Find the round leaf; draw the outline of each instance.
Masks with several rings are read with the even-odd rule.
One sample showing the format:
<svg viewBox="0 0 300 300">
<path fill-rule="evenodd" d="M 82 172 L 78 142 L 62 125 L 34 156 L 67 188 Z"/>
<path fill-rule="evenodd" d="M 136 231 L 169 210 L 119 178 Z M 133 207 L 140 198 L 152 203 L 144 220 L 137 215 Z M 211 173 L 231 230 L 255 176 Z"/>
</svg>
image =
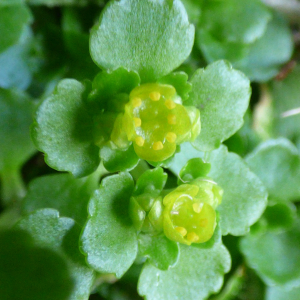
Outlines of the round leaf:
<svg viewBox="0 0 300 300">
<path fill-rule="evenodd" d="M 75 176 L 82 176 L 90 174 L 98 167 L 99 161 L 99 148 L 93 145 L 93 122 L 86 110 L 83 101 L 85 89 L 84 85 L 75 80 L 69 79 L 63 79 L 57 86 L 53 94 L 44 101 L 40 106 L 36 114 L 32 130 L 32 137 L 38 149 L 45 153 L 45 161 L 53 168 L 60 171 L 69 171 Z"/>
<path fill-rule="evenodd" d="M 230 64 L 224 61 L 219 61 L 209 65 L 206 69 L 201 69 L 197 70 L 192 79 L 192 90 L 190 94 L 189 103 L 200 110 L 201 118 L 201 132 L 194 142 L 194 146 L 198 149 L 204 151 L 209 151 L 219 147 L 220 143 L 228 138 L 236 132 L 243 124 L 243 117 L 247 109 L 251 92 L 249 80 L 240 72 L 233 69 Z"/>
<path fill-rule="evenodd" d="M 297 287 L 290 289 L 285 288 L 281 286 L 271 286 L 273 287 L 268 287 L 266 293 L 266 300 L 299 300 L 300 298 L 300 287 Z"/>
<path fill-rule="evenodd" d="M 94 194 L 89 203 L 89 217 L 81 237 L 81 248 L 86 255 L 86 259 L 89 265 L 99 272 L 106 273 L 115 273 L 119 279 L 129 268 L 137 256 L 137 240 L 136 231 L 131 222 L 128 211 L 129 207 L 129 200 L 133 190 L 133 181 L 131 177 L 128 173 L 121 173 L 121 174 L 108 177 L 103 180 L 99 189 Z"/>
<path fill-rule="evenodd" d="M 138 71 L 143 81 L 150 81 L 168 74 L 182 63 L 188 56 L 191 52 L 194 40 L 194 26 L 189 24 L 187 14 L 182 4 L 179 0 L 170 1 L 166 0 L 156 1 L 146 0 L 142 1 L 130 0 L 114 1 L 109 2 L 103 11 L 98 24 L 96 24 L 91 33 L 90 44 L 90 49 L 92 58 L 99 67 L 110 70 L 120 67 L 124 67 L 130 70 Z"/>
</svg>

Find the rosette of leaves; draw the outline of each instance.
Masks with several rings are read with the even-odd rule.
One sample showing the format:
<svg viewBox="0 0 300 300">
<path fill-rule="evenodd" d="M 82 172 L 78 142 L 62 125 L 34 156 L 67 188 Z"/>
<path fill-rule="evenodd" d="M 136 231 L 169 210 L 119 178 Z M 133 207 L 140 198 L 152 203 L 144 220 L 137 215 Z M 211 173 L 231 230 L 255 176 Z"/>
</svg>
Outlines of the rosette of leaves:
<svg viewBox="0 0 300 300">
<path fill-rule="evenodd" d="M 237 0 L 221 1 L 213 0 L 211 1 L 203 1 L 201 8 L 201 14 L 197 26 L 197 44 L 199 48 L 208 62 L 212 62 L 221 59 L 226 59 L 230 61 L 234 67 L 244 72 L 251 80 L 258 81 L 267 81 L 273 77 L 279 72 L 281 65 L 287 62 L 291 57 L 293 50 L 292 35 L 287 23 L 283 16 L 276 12 L 272 11 L 259 0 L 250 1 L 244 0 Z M 277 47 L 280 43 L 281 47 Z"/>
<path fill-rule="evenodd" d="M 222 61 L 217 62 L 204 69 L 198 69 L 189 83 L 187 74 L 180 72 L 173 72 L 189 55 L 192 49 L 194 38 L 194 27 L 189 23 L 186 11 L 179 0 L 169 1 L 141 1 L 126 0 L 122 1 L 110 1 L 102 12 L 99 22 L 91 31 L 90 42 L 90 50 L 93 61 L 103 70 L 91 81 L 80 82 L 70 79 L 63 79 L 57 86 L 53 94 L 43 101 L 37 111 L 32 129 L 32 137 L 38 149 L 45 153 L 45 160 L 53 169 L 70 172 L 76 176 L 84 176 L 93 172 L 98 166 L 101 158 L 106 169 L 111 172 L 131 170 L 136 166 L 140 158 L 148 160 L 153 165 L 167 164 L 179 149 L 179 144 L 185 141 L 192 141 L 193 145 L 199 149 L 206 151 L 216 148 L 242 126 L 250 95 L 249 80 L 241 73 L 232 69 L 231 65 Z M 155 104 L 159 107 L 161 117 L 151 119 L 151 114 L 155 113 Z M 199 111 L 201 115 L 201 134 L 199 135 L 200 128 Z M 155 126 L 162 129 L 155 133 Z M 145 123 L 146 130 L 140 126 Z M 147 91 L 146 98 L 141 97 Z"/>
</svg>

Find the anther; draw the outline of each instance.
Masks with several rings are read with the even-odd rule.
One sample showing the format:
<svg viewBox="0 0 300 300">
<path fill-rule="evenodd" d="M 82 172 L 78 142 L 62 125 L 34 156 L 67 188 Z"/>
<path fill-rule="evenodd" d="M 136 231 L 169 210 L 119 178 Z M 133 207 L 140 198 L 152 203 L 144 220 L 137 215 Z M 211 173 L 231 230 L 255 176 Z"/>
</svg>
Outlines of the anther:
<svg viewBox="0 0 300 300">
<path fill-rule="evenodd" d="M 159 150 L 163 149 L 163 145 L 161 141 L 157 141 L 159 142 L 154 142 L 153 145 L 153 150 Z"/>
<path fill-rule="evenodd" d="M 142 147 L 144 144 L 145 140 L 140 136 L 139 136 L 135 138 L 135 141 L 138 146 Z"/>
<path fill-rule="evenodd" d="M 171 110 L 171 109 L 175 108 L 176 105 L 173 100 L 169 99 L 168 98 L 165 102 L 165 106 L 169 109 Z"/>
<path fill-rule="evenodd" d="M 177 227 L 174 229 L 184 237 L 187 233 L 187 230 L 183 227 Z"/>
<path fill-rule="evenodd" d="M 173 114 L 171 114 L 167 116 L 168 123 L 171 125 L 177 124 L 176 123 L 176 116 Z"/>
<path fill-rule="evenodd" d="M 171 143 L 174 143 L 176 140 L 177 136 L 176 134 L 172 132 L 168 132 L 166 136 L 167 141 Z"/>
<path fill-rule="evenodd" d="M 161 96 L 159 92 L 151 92 L 149 95 L 150 99 L 154 101 L 158 101 L 159 100 Z"/>
<path fill-rule="evenodd" d="M 190 233 L 188 233 L 187 236 L 187 240 L 191 242 L 197 242 L 199 239 L 199 237 L 196 233 L 192 232 Z"/>
<path fill-rule="evenodd" d="M 193 205 L 193 209 L 196 213 L 200 213 L 201 210 L 203 205 L 202 205 L 199 203 L 194 203 Z"/>
<path fill-rule="evenodd" d="M 134 120 L 135 127 L 137 127 L 141 126 L 141 119 L 139 118 L 135 118 L 134 116 L 133 120 Z"/>
<path fill-rule="evenodd" d="M 208 223 L 208 219 L 204 218 L 206 219 L 201 219 L 199 223 L 200 226 L 202 227 L 206 227 Z"/>
<path fill-rule="evenodd" d="M 132 99 L 132 104 L 134 108 L 141 106 L 142 102 L 141 98 L 136 97 Z"/>
</svg>

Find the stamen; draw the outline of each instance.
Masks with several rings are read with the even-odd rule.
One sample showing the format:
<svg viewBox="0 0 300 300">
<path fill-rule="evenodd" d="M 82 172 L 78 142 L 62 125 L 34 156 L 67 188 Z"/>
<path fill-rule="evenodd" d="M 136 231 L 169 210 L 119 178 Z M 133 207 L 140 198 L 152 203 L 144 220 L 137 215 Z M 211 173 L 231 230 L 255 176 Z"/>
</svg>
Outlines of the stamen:
<svg viewBox="0 0 300 300">
<path fill-rule="evenodd" d="M 168 118 L 168 122 L 171 126 L 172 125 L 176 124 L 176 116 L 174 114 L 170 114 L 169 116 L 168 114 L 167 120 Z"/>
<path fill-rule="evenodd" d="M 200 213 L 200 212 L 202 208 L 203 204 L 199 203 L 194 203 L 193 205 L 193 209 L 196 213 Z"/>
<path fill-rule="evenodd" d="M 133 120 L 134 120 L 135 127 L 140 127 L 142 122 L 141 123 L 141 119 L 139 118 L 135 118 L 134 116 Z"/>
<path fill-rule="evenodd" d="M 132 104 L 134 108 L 136 108 L 140 106 L 141 106 L 142 102 L 141 98 L 136 97 L 132 99 Z"/>
<path fill-rule="evenodd" d="M 199 237 L 196 233 L 192 232 L 190 233 L 188 233 L 187 236 L 187 240 L 191 242 L 197 242 L 199 239 Z"/>
<path fill-rule="evenodd" d="M 184 237 L 187 233 L 187 230 L 183 227 L 177 227 L 174 229 Z"/>
<path fill-rule="evenodd" d="M 157 141 L 159 142 L 154 142 L 153 147 L 154 150 L 159 150 L 163 149 L 163 145 L 161 141 Z"/>
<path fill-rule="evenodd" d="M 167 141 L 171 143 L 174 143 L 176 140 L 177 136 L 176 134 L 172 132 L 168 132 L 166 136 Z"/>
<path fill-rule="evenodd" d="M 200 226 L 202 227 L 206 227 L 208 223 L 208 219 L 204 218 L 206 219 L 201 219 L 199 223 Z"/>
<path fill-rule="evenodd" d="M 168 109 L 172 110 L 171 109 L 175 108 L 176 105 L 174 101 L 170 99 L 168 99 L 165 101 L 165 105 Z"/>
<path fill-rule="evenodd" d="M 153 101 L 158 101 L 160 99 L 161 95 L 159 92 L 151 92 L 149 95 L 150 99 Z"/>
<path fill-rule="evenodd" d="M 142 147 L 143 146 L 145 141 L 142 137 L 139 136 L 135 138 L 135 141 L 138 146 Z"/>
</svg>

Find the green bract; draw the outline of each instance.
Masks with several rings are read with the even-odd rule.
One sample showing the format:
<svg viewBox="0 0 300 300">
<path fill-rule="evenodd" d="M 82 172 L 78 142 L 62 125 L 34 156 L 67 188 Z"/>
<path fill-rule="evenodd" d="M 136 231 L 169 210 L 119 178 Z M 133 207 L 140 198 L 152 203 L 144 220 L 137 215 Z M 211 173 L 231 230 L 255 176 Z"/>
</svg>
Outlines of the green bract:
<svg viewBox="0 0 300 300">
<path fill-rule="evenodd" d="M 129 101 L 125 106 L 125 113 L 121 114 L 117 117 L 111 137 L 112 141 L 120 148 L 127 148 L 132 141 L 136 154 L 143 159 L 155 162 L 162 161 L 168 158 L 174 154 L 177 145 L 185 141 L 192 141 L 200 134 L 200 112 L 194 107 L 186 107 L 182 105 L 181 98 L 177 95 L 174 86 L 152 83 L 139 86 L 132 90 L 129 96 Z"/>
<path fill-rule="evenodd" d="M 221 202 L 223 190 L 211 180 L 207 178 L 202 178 L 194 181 L 189 184 L 184 184 L 177 188 L 162 199 L 165 206 L 163 213 L 163 220 L 164 232 L 169 239 L 189 245 L 192 243 L 201 243 L 205 242 L 211 238 L 214 232 L 216 225 L 216 214 L 215 209 Z"/>
</svg>

